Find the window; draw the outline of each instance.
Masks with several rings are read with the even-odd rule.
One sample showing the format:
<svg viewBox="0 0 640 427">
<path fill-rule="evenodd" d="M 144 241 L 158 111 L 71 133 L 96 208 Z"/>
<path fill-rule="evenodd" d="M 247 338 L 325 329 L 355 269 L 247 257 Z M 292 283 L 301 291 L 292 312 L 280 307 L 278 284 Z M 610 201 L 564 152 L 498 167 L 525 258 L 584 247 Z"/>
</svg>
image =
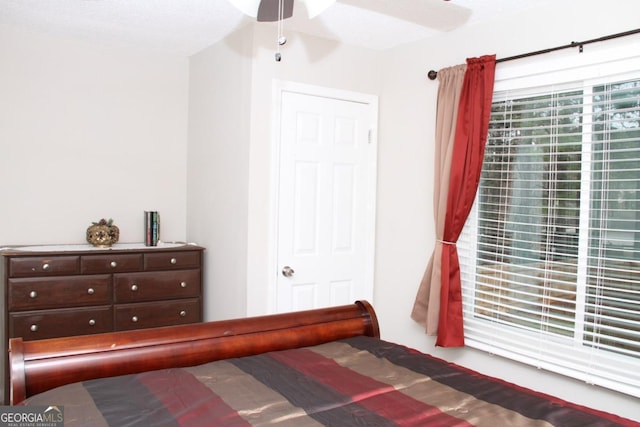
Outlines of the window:
<svg viewBox="0 0 640 427">
<path fill-rule="evenodd" d="M 462 271 L 466 343 L 472 346 L 640 397 L 640 72 L 556 83 L 501 91 L 497 82 L 481 179 L 475 205 L 458 245 Z"/>
</svg>

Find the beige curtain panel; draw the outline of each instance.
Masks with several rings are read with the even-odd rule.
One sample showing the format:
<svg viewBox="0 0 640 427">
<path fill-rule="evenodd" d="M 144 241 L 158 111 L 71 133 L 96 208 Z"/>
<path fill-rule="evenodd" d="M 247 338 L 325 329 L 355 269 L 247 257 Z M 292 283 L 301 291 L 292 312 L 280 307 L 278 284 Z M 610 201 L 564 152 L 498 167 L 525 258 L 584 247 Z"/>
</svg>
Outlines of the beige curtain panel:
<svg viewBox="0 0 640 427">
<path fill-rule="evenodd" d="M 415 301 L 411 316 L 416 321 L 424 327 L 428 335 L 437 335 L 440 306 L 441 262 L 443 239 L 451 163 L 460 96 L 462 88 L 467 65 L 462 64 L 440 70 L 437 75 L 439 83 L 437 102 L 437 109 L 435 139 L 434 174 L 434 217 L 436 228 L 436 238 L 435 249 L 432 254 L 420 284 Z"/>
</svg>

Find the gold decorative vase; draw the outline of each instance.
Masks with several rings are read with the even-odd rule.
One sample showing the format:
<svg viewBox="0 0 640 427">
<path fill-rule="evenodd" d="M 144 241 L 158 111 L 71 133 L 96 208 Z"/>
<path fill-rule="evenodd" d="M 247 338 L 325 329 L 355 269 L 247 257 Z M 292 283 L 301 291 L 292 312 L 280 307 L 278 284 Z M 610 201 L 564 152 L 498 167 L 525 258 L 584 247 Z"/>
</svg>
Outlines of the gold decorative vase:
<svg viewBox="0 0 640 427">
<path fill-rule="evenodd" d="M 95 222 L 87 228 L 86 235 L 86 240 L 95 247 L 106 248 L 110 247 L 118 241 L 119 237 L 119 228 L 113 224 L 112 220 L 107 221 L 102 218 L 99 222 Z"/>
</svg>

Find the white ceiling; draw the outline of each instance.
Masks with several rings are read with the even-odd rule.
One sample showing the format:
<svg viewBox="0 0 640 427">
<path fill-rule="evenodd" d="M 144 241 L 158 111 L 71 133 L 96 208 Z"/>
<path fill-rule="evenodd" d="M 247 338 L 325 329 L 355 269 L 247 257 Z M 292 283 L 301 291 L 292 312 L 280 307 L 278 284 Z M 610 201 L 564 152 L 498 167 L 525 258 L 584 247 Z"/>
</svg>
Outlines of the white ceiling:
<svg viewBox="0 0 640 427">
<path fill-rule="evenodd" d="M 11 25 L 55 35 L 85 39 L 104 43 L 137 47 L 168 53 L 189 56 L 222 39 L 228 34 L 252 21 L 224 0 L 0 0 L 0 25 Z M 294 17 L 284 21 L 284 31 L 297 31 L 368 48 L 379 50 L 426 38 L 467 25 L 507 16 L 554 0 L 339 0 L 313 20 L 307 19 L 303 6 L 294 6 Z M 270 25 L 276 27 L 274 23 L 262 23 L 258 25 Z"/>
</svg>

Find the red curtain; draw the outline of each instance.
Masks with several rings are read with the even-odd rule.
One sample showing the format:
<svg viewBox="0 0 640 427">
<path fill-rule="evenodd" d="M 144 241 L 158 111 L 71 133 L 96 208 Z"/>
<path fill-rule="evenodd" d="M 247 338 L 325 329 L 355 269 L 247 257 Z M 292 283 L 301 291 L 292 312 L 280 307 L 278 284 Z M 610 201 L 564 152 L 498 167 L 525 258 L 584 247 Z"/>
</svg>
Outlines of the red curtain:
<svg viewBox="0 0 640 427">
<path fill-rule="evenodd" d="M 440 309 L 436 345 L 444 347 L 464 346 L 464 336 L 462 310 L 462 298 L 459 261 L 456 243 L 471 209 L 477 191 L 484 154 L 491 109 L 495 72 L 495 55 L 488 55 L 478 58 L 467 59 L 467 64 L 458 111 L 447 201 L 447 208 L 444 228 L 441 266 L 442 274 L 441 278 Z"/>
<path fill-rule="evenodd" d="M 446 214 L 449 181 L 459 103 L 465 76 L 467 65 L 463 64 L 438 70 L 437 77 L 439 82 L 437 98 L 434 149 L 434 164 L 433 183 L 434 187 L 433 202 L 433 210 L 435 226 L 435 246 L 418 289 L 411 314 L 412 319 L 424 326 L 427 335 L 437 336 L 440 310 L 441 268 L 444 226 Z"/>
</svg>

